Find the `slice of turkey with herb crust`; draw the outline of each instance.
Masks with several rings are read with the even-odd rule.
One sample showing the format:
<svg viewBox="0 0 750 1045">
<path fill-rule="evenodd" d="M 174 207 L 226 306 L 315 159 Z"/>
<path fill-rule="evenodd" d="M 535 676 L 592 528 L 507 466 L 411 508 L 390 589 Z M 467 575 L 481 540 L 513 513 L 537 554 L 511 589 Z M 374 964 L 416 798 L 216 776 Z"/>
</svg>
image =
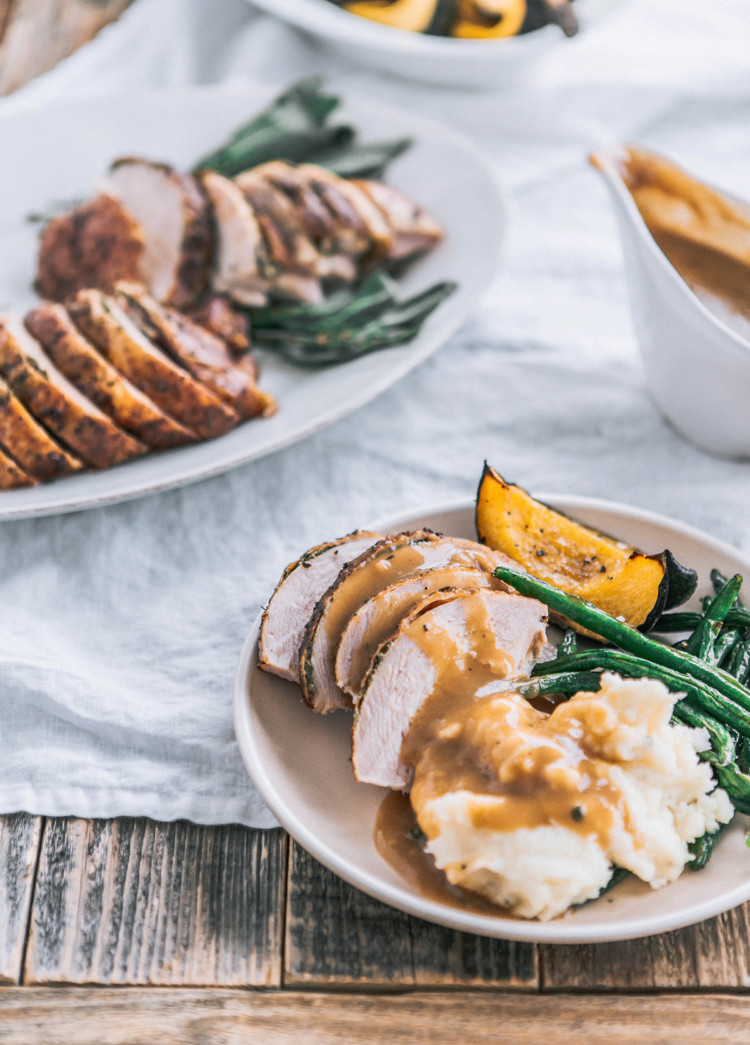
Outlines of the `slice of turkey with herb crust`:
<svg viewBox="0 0 750 1045">
<path fill-rule="evenodd" d="M 304 699 L 314 710 L 325 713 L 340 707 L 351 707 L 351 699 L 335 685 L 335 659 L 341 637 L 349 621 L 366 600 L 391 585 L 429 570 L 459 564 L 491 571 L 499 565 L 509 565 L 508 559 L 484 546 L 468 540 L 444 537 L 427 529 L 386 537 L 345 568 L 316 606 L 306 630 L 300 657 L 300 682 Z"/>
<path fill-rule="evenodd" d="M 18 485 L 33 485 L 35 480 L 46 481 L 80 470 L 83 466 L 81 461 L 62 446 L 36 421 L 4 381 L 0 378 L 0 443 L 17 462 L 20 471 L 29 477 L 29 483 L 22 483 L 22 475 L 17 477 L 11 464 L 4 465 L 7 482 L 19 479 Z"/>
<path fill-rule="evenodd" d="M 214 229 L 214 244 L 212 286 L 215 291 L 226 293 L 239 304 L 250 307 L 261 307 L 267 303 L 269 284 L 262 270 L 266 248 L 255 212 L 247 198 L 235 182 L 216 172 L 205 170 L 196 175 L 210 203 Z"/>
<path fill-rule="evenodd" d="M 409 761 L 402 758 L 403 743 L 417 714 L 440 716 L 441 708 L 428 702 L 459 699 L 470 690 L 477 699 L 505 686 L 503 681 L 525 675 L 546 643 L 547 607 L 538 601 L 507 592 L 488 590 L 465 592 L 455 589 L 428 596 L 404 618 L 395 635 L 378 649 L 362 688 L 354 720 L 352 762 L 355 775 L 359 781 L 400 790 L 410 786 L 412 771 Z"/>
<path fill-rule="evenodd" d="M 434 218 L 419 205 L 391 185 L 372 180 L 355 180 L 352 184 L 365 194 L 380 211 L 391 229 L 392 239 L 386 257 L 394 263 L 400 263 L 420 255 L 434 248 L 443 238 L 442 230 Z"/>
<path fill-rule="evenodd" d="M 426 597 L 448 587 L 469 590 L 494 587 L 499 590 L 505 590 L 505 586 L 486 571 L 463 565 L 451 565 L 408 578 L 386 588 L 366 600 L 350 619 L 339 642 L 335 663 L 335 674 L 338 687 L 356 702 L 373 657 L 380 646 L 395 632 L 403 618 Z"/>
<path fill-rule="evenodd" d="M 25 322 L 32 335 L 40 342 L 49 356 L 66 377 L 97 406 L 112 418 L 120 427 L 134 435 L 151 449 L 166 449 L 197 441 L 195 435 L 164 412 L 111 365 L 76 327 L 63 305 L 46 303 L 26 315 Z"/>
<path fill-rule="evenodd" d="M 117 279 L 138 279 L 144 247 L 142 229 L 118 200 L 106 195 L 100 195 L 67 212 L 52 218 L 45 224 L 40 237 L 35 287 L 41 297 L 61 302 L 80 289 L 93 286 L 109 291 Z"/>
<path fill-rule="evenodd" d="M 332 172 L 312 164 L 303 164 L 297 170 L 298 175 L 306 180 L 311 189 L 317 194 L 331 214 L 336 224 L 336 249 L 355 258 L 360 267 L 371 267 L 389 255 L 393 244 L 393 232 L 384 214 L 367 193 L 354 182 L 340 177 Z"/>
<path fill-rule="evenodd" d="M 113 298 L 95 290 L 79 292 L 68 304 L 68 310 L 75 323 L 117 369 L 168 414 L 203 439 L 213 438 L 230 430 L 239 420 L 237 413 L 185 370 L 174 363 L 155 345 L 149 340 Z"/>
<path fill-rule="evenodd" d="M 80 392 L 55 366 L 39 344 L 16 317 L 4 316 L 0 318 L 0 371 L 11 389 L 35 418 L 87 463 L 97 468 L 105 468 L 141 455 L 146 451 L 144 445 L 120 429 L 111 419 Z"/>
<path fill-rule="evenodd" d="M 140 278 L 158 300 L 183 308 L 190 307 L 208 287 L 213 248 L 213 239 L 209 207 L 194 177 L 179 171 L 167 164 L 152 162 L 138 158 L 120 158 L 112 164 L 103 191 L 119 200 L 128 213 L 139 225 L 143 234 L 144 250 L 139 263 Z"/>
<path fill-rule="evenodd" d="M 334 215 L 311 185 L 310 180 L 303 169 L 285 161 L 271 161 L 254 169 L 291 200 L 303 229 L 322 257 L 320 273 L 324 278 L 353 283 L 358 274 L 357 265 L 352 255 L 342 250 L 339 237 L 340 219 Z"/>
<path fill-rule="evenodd" d="M 0 490 L 6 490 L 32 487 L 36 485 L 37 481 L 25 472 L 20 467 L 10 456 L 0 449 Z"/>
<path fill-rule="evenodd" d="M 251 357 L 236 359 L 223 341 L 178 311 L 161 305 L 140 286 L 127 283 L 117 283 L 117 300 L 144 335 L 234 409 L 242 420 L 273 414 L 276 408 L 274 397 L 258 388 L 255 376 L 256 369 Z"/>
<path fill-rule="evenodd" d="M 243 364 L 254 358 L 249 355 L 250 347 L 250 328 L 249 317 L 230 298 L 227 294 L 213 292 L 203 297 L 189 314 L 191 319 L 223 340 L 237 357 L 243 356 Z M 256 380 L 258 376 L 257 363 L 253 372 Z"/>
<path fill-rule="evenodd" d="M 323 301 L 320 269 L 321 257 L 306 233 L 291 201 L 269 181 L 252 169 L 237 176 L 235 183 L 247 199 L 261 230 L 269 263 L 266 273 L 273 294 L 312 304 Z"/>
<path fill-rule="evenodd" d="M 381 539 L 380 535 L 365 531 L 356 531 L 336 540 L 311 548 L 299 559 L 287 566 L 262 616 L 259 645 L 259 667 L 290 681 L 299 682 L 299 663 L 300 649 L 306 626 L 319 599 L 328 589 L 343 567 Z"/>
</svg>

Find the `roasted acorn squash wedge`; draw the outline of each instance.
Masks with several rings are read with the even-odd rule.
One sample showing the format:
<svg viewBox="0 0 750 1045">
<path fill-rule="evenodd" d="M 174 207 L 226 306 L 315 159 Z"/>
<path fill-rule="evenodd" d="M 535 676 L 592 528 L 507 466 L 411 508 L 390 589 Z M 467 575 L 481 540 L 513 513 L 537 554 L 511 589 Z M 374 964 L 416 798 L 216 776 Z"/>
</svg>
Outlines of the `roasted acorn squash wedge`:
<svg viewBox="0 0 750 1045">
<path fill-rule="evenodd" d="M 680 565 L 669 551 L 650 556 L 615 538 L 599 533 L 535 500 L 523 489 L 507 482 L 486 463 L 476 501 L 476 527 L 480 541 L 516 560 L 527 572 L 588 601 L 633 626 L 649 630 L 663 611 L 688 599 L 697 585 L 697 573 Z"/>
</svg>

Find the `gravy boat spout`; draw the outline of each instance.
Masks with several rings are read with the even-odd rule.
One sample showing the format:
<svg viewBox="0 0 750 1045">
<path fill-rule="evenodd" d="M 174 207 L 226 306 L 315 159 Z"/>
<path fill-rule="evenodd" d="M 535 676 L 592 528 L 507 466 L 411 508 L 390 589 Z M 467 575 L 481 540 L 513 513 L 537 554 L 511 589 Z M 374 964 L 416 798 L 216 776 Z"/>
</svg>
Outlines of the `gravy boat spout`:
<svg viewBox="0 0 750 1045">
<path fill-rule="evenodd" d="M 636 203 L 627 175 L 630 156 L 649 157 L 648 153 L 623 148 L 591 154 L 591 163 L 602 175 L 615 210 L 622 244 L 633 321 L 651 395 L 665 416 L 681 434 L 708 452 L 731 457 L 750 457 L 750 321 L 743 315 L 732 315 L 729 307 L 714 294 L 697 293 L 680 274 L 659 245 Z M 747 235 L 747 303 L 750 308 L 750 222 L 746 205 L 692 179 L 655 155 L 653 159 L 666 173 L 663 185 L 671 192 L 683 180 L 685 186 L 695 185 L 719 217 L 720 233 L 730 230 L 732 258 L 723 259 L 715 237 L 709 245 L 688 241 L 684 257 L 716 258 L 718 266 L 729 265 L 741 272 Z M 675 206 L 670 212 L 670 219 L 685 213 L 690 221 L 690 208 Z M 738 215 L 738 229 L 732 229 L 732 214 Z M 702 215 L 704 208 L 698 205 L 693 215 Z M 668 232 L 661 246 L 670 241 Z"/>
</svg>

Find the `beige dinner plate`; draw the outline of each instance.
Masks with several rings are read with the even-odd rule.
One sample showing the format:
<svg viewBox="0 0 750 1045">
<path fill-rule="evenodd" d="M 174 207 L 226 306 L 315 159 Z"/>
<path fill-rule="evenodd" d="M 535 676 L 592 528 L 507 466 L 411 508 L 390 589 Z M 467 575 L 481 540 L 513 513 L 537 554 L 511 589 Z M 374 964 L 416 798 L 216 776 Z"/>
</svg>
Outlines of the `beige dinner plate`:
<svg viewBox="0 0 750 1045">
<path fill-rule="evenodd" d="M 600 899 L 546 923 L 520 920 L 499 910 L 496 916 L 473 913 L 426 898 L 404 881 L 378 853 L 373 837 L 376 813 L 387 791 L 355 781 L 351 766 L 351 715 L 343 711 L 327 716 L 316 715 L 302 704 L 298 687 L 257 668 L 258 618 L 245 642 L 235 680 L 235 729 L 246 768 L 263 799 L 293 838 L 328 868 L 367 893 L 410 914 L 460 930 L 502 938 L 540 942 L 590 943 L 636 937 L 672 930 L 723 912 L 750 898 L 750 852 L 745 844 L 748 820 L 738 814 L 718 844 L 711 862 L 700 872 L 686 871 L 676 883 L 657 892 L 631 878 Z M 750 561 L 728 546 L 697 530 L 652 513 L 589 498 L 541 494 L 543 500 L 594 527 L 653 553 L 669 548 L 681 562 L 698 570 L 699 584 L 693 604 L 711 590 L 709 572 L 714 566 L 726 574 L 740 572 L 750 577 Z M 473 503 L 424 509 L 377 522 L 366 528 L 385 533 L 426 526 L 454 536 L 475 538 Z M 338 536 L 321 533 L 321 539 Z"/>
</svg>

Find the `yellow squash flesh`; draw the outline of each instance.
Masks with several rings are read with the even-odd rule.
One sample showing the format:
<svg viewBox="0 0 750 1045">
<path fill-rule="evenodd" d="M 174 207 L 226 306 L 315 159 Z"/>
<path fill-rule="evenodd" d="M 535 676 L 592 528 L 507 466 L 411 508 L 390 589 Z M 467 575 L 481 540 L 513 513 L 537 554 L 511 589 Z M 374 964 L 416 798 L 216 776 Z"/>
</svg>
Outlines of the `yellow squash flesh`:
<svg viewBox="0 0 750 1045">
<path fill-rule="evenodd" d="M 458 15 L 451 31 L 451 35 L 457 38 L 476 39 L 497 39 L 517 35 L 522 27 L 526 14 L 526 0 L 489 0 L 481 4 L 468 0 L 458 0 L 457 7 Z"/>
<path fill-rule="evenodd" d="M 477 495 L 476 510 L 476 527 L 480 541 L 514 559 L 527 572 L 571 594 L 577 595 L 636 628 L 664 606 L 668 586 L 665 554 L 650 556 L 611 537 L 599 533 L 535 500 L 523 489 L 507 482 L 493 469 L 486 465 Z"/>
<path fill-rule="evenodd" d="M 422 32 L 428 27 L 435 10 L 437 0 L 395 0 L 389 3 L 384 3 L 379 0 L 357 0 L 344 5 L 349 12 L 381 24 L 414 32 Z"/>
</svg>

